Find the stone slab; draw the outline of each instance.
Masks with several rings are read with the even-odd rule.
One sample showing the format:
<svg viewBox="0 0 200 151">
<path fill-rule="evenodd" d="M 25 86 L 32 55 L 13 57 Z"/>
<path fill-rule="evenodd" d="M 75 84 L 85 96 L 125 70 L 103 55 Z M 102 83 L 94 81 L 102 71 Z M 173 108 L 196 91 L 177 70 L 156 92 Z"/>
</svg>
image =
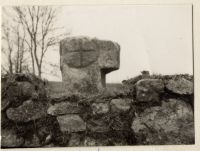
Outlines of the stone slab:
<svg viewBox="0 0 200 151">
<path fill-rule="evenodd" d="M 69 115 L 67 115 L 57 116 L 57 119 L 59 123 L 61 131 L 64 132 L 70 132 L 68 133 L 76 132 L 85 131 L 86 129 L 86 124 L 79 115 L 71 114 Z"/>
</svg>

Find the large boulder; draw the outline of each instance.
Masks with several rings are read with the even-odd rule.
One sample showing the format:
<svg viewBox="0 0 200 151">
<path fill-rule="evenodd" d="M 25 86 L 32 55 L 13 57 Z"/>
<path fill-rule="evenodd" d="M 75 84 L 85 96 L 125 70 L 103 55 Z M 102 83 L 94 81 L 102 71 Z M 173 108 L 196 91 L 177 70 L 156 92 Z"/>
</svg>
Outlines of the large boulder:
<svg viewBox="0 0 200 151">
<path fill-rule="evenodd" d="M 11 108 L 7 109 L 6 114 L 7 112 L 7 117 L 12 120 L 16 122 L 27 122 L 41 118 L 46 116 L 47 114 L 47 106 L 45 102 L 41 102 L 37 101 L 28 100 L 24 102 L 22 102 L 24 103 L 20 106 L 16 108 Z"/>
<path fill-rule="evenodd" d="M 22 146 L 24 142 L 24 139 L 22 137 L 18 137 L 16 134 L 16 132 L 12 129 L 1 129 L 1 147 L 9 148 L 18 147 Z"/>
<path fill-rule="evenodd" d="M 60 126 L 61 131 L 65 133 L 66 132 L 70 133 L 75 132 L 85 131 L 86 129 L 86 124 L 81 118 L 79 115 L 71 114 L 69 115 L 67 115 L 57 116 L 57 119 Z"/>
<path fill-rule="evenodd" d="M 192 109 L 190 105 L 181 100 L 173 99 L 169 99 L 168 102 L 163 101 L 162 106 L 159 106 L 153 107 L 146 109 L 133 120 L 132 124 L 132 128 L 136 136 L 137 140 L 137 144 L 186 144 L 190 144 L 194 143 L 194 118 Z"/>
<path fill-rule="evenodd" d="M 119 59 L 120 47 L 117 43 L 109 41 L 99 40 L 95 38 L 81 37 L 68 37 L 60 42 L 60 65 L 62 76 L 63 81 L 68 85 L 68 89 L 73 89 L 74 91 L 85 92 L 96 92 L 105 87 L 105 75 L 111 71 L 119 69 Z"/>
<path fill-rule="evenodd" d="M 187 80 L 184 78 L 178 78 L 177 80 L 173 80 L 173 79 L 168 81 L 167 85 L 166 86 L 167 90 L 171 91 L 171 92 L 182 95 L 189 95 L 193 94 L 193 83 L 191 81 Z"/>
<path fill-rule="evenodd" d="M 136 84 L 136 100 L 139 102 L 159 102 L 160 96 L 161 93 L 164 92 L 164 85 L 162 81 L 163 80 L 155 79 L 141 79 L 143 80 L 139 80 Z"/>
</svg>

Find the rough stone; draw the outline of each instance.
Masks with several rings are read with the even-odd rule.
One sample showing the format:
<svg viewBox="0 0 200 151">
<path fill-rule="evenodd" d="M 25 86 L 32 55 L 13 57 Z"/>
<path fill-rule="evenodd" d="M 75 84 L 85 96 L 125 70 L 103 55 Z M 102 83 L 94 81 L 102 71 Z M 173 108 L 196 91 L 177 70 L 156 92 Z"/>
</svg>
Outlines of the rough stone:
<svg viewBox="0 0 200 151">
<path fill-rule="evenodd" d="M 33 85 L 29 82 L 23 81 L 25 82 L 18 82 L 14 84 L 9 87 L 7 92 L 9 97 L 11 98 L 12 97 L 23 97 L 25 99 L 29 99 L 35 91 L 34 85 Z"/>
<path fill-rule="evenodd" d="M 6 99 L 1 99 L 1 111 L 5 111 L 10 104 L 10 101 Z"/>
<path fill-rule="evenodd" d="M 83 144 L 81 139 L 81 135 L 80 134 L 72 133 L 71 137 L 68 143 L 69 148 L 70 147 L 72 147 L 76 146 L 77 147 L 82 145 Z"/>
<path fill-rule="evenodd" d="M 24 141 L 25 140 L 21 137 L 18 137 L 15 132 L 15 131 L 11 129 L 7 130 L 9 129 L 1 129 L 1 147 L 8 147 L 10 148 L 15 147 L 19 147 L 23 145 Z"/>
<path fill-rule="evenodd" d="M 92 107 L 93 114 L 105 114 L 109 112 L 109 104 L 107 103 L 94 103 L 93 102 Z"/>
<path fill-rule="evenodd" d="M 120 47 L 117 43 L 109 41 L 98 40 L 94 38 L 82 37 L 70 37 L 65 39 L 60 42 L 60 65 L 62 76 L 63 81 L 68 84 L 68 88 L 71 88 L 80 92 L 96 92 L 105 87 L 105 75 L 111 71 L 119 69 L 119 59 Z"/>
<path fill-rule="evenodd" d="M 59 102 L 61 103 L 57 103 L 49 107 L 47 111 L 49 113 L 47 114 L 53 115 L 57 115 L 70 114 L 81 113 L 81 109 L 76 102 Z"/>
<path fill-rule="evenodd" d="M 52 135 L 50 134 L 46 136 L 48 137 L 45 138 L 45 144 L 49 144 L 52 140 Z"/>
<path fill-rule="evenodd" d="M 166 86 L 167 89 L 172 92 L 175 93 L 182 95 L 189 95 L 193 94 L 193 83 L 188 80 L 187 80 L 184 78 L 179 78 L 176 80 L 169 80 Z"/>
<path fill-rule="evenodd" d="M 59 102 L 60 98 L 72 95 L 75 93 L 67 90 L 69 90 L 68 84 L 62 81 L 63 82 L 53 81 L 49 81 L 46 85 L 47 92 L 49 97 L 50 97 L 51 100 L 57 101 L 58 100 Z"/>
<path fill-rule="evenodd" d="M 164 92 L 164 85 L 162 81 L 163 80 L 155 79 L 141 79 L 143 80 L 139 80 L 136 84 L 136 100 L 139 102 L 159 102 L 159 99 L 160 93 Z"/>
<path fill-rule="evenodd" d="M 22 96 L 21 95 L 20 89 L 17 84 L 17 83 L 10 85 L 7 90 L 7 94 L 9 99 L 16 97 Z"/>
<path fill-rule="evenodd" d="M 24 143 L 23 147 L 40 147 L 41 146 L 39 138 L 35 135 L 37 134 L 33 134 L 33 136 L 29 139 L 25 139 L 25 143 Z"/>
<path fill-rule="evenodd" d="M 163 101 L 162 106 L 158 106 L 149 108 L 147 109 L 133 120 L 132 127 L 137 139 L 137 143 L 140 144 L 190 144 L 194 143 L 194 124 L 193 113 L 192 109 L 190 105 L 181 100 L 173 99 L 169 99 L 168 102 Z"/>
<path fill-rule="evenodd" d="M 22 102 L 24 103 L 20 106 L 16 108 L 11 108 L 7 109 L 6 114 L 7 112 L 7 117 L 12 120 L 18 122 L 29 122 L 29 121 L 38 119 L 46 116 L 47 114 L 47 108 L 46 104 L 42 102 L 38 102 L 37 100 L 37 102 L 30 100 L 26 100 L 28 101 Z"/>
<path fill-rule="evenodd" d="M 131 106 L 131 104 L 132 100 L 130 99 L 112 99 L 110 104 L 111 108 L 111 111 L 114 112 L 126 112 L 130 110 Z"/>
<path fill-rule="evenodd" d="M 110 126 L 113 130 L 120 131 L 129 130 L 130 128 L 130 123 L 132 118 L 130 116 L 126 115 L 126 114 L 122 116 L 121 114 L 121 116 L 118 114 L 114 114 L 111 119 L 110 122 Z"/>
<path fill-rule="evenodd" d="M 87 122 L 87 129 L 91 131 L 92 132 L 96 132 L 101 133 L 110 131 L 109 124 L 110 123 L 106 123 L 103 119 L 91 119 L 91 120 Z"/>
<path fill-rule="evenodd" d="M 84 146 L 103 146 L 108 145 L 106 142 L 100 139 L 95 139 L 91 137 L 85 137 L 84 141 L 83 145 L 84 143 Z"/>
<path fill-rule="evenodd" d="M 18 84 L 21 90 L 21 94 L 25 97 L 27 98 L 25 99 L 28 99 L 32 97 L 32 93 L 33 95 L 35 91 L 34 85 L 33 85 L 29 82 L 18 82 Z"/>
<path fill-rule="evenodd" d="M 71 115 L 67 115 L 57 116 L 57 119 L 59 123 L 61 131 L 64 132 L 74 132 L 85 131 L 86 129 L 86 124 L 80 117 L 80 116 L 73 114 L 69 114 Z"/>
</svg>

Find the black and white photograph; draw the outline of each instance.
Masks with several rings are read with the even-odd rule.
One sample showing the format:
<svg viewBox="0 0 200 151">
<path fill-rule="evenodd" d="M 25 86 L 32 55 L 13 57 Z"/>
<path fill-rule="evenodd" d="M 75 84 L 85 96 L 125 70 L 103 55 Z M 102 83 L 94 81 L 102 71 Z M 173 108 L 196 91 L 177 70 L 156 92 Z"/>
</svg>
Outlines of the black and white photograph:
<svg viewBox="0 0 200 151">
<path fill-rule="evenodd" d="M 195 145 L 195 136 L 194 103 L 194 59 L 193 24 L 193 4 L 162 4 L 108 5 L 103 5 L 4 5 L 1 9 L 1 136 L 1 149 L 16 148 L 43 148 L 115 146 L 122 146 L 179 145 Z"/>
</svg>

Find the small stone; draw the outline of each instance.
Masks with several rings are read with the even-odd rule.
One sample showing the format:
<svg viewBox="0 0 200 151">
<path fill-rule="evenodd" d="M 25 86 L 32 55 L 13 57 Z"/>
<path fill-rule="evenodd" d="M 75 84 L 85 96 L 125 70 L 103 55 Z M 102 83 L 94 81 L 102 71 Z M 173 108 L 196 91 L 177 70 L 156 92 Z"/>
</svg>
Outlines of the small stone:
<svg viewBox="0 0 200 151">
<path fill-rule="evenodd" d="M 91 119 L 91 120 L 87 122 L 87 126 L 88 130 L 90 130 L 92 132 L 96 132 L 101 133 L 110 131 L 109 126 L 108 122 L 107 124 L 103 119 Z"/>
<path fill-rule="evenodd" d="M 118 131 L 129 130 L 130 128 L 129 124 L 130 126 L 130 120 L 131 122 L 130 118 L 131 119 L 129 115 L 125 115 L 121 116 L 117 115 L 115 115 L 113 116 L 111 121 L 113 122 L 110 123 L 110 127 L 114 130 Z"/>
<path fill-rule="evenodd" d="M 42 102 L 37 102 L 30 100 L 24 102 L 22 102 L 24 103 L 20 106 L 16 108 L 11 108 L 7 109 L 6 114 L 7 112 L 7 117 L 12 120 L 18 122 L 27 122 L 41 118 L 46 116 L 47 114 L 46 109 L 47 109 L 46 105 Z"/>
<path fill-rule="evenodd" d="M 79 134 L 73 133 L 72 134 L 68 144 L 69 147 L 75 147 L 76 146 L 77 147 L 81 145 L 82 144 L 81 140 L 81 136 Z"/>
<path fill-rule="evenodd" d="M 85 131 L 86 129 L 86 124 L 80 117 L 80 116 L 73 114 L 69 115 L 66 115 L 58 116 L 57 119 L 59 123 L 61 131 L 64 132 L 74 132 Z"/>
<path fill-rule="evenodd" d="M 11 129 L 7 130 L 9 129 L 1 129 L 1 147 L 6 147 L 4 148 L 8 147 L 6 148 L 18 147 L 22 146 L 24 142 L 24 139 L 22 137 L 18 137 L 15 132 L 15 131 Z"/>
<path fill-rule="evenodd" d="M 49 144 L 50 143 L 52 139 L 52 135 L 50 134 L 46 137 L 45 142 L 45 144 Z"/>
<path fill-rule="evenodd" d="M 96 140 L 90 137 L 86 137 L 84 140 L 84 146 L 96 146 L 97 143 Z"/>
<path fill-rule="evenodd" d="M 187 80 L 184 78 L 178 78 L 178 80 L 169 80 L 166 86 L 167 89 L 172 92 L 175 93 L 182 95 L 189 95 L 193 94 L 193 83 L 188 80 Z"/>
<path fill-rule="evenodd" d="M 92 107 L 93 114 L 105 114 L 109 112 L 109 107 L 108 103 L 94 103 L 93 102 Z"/>
<path fill-rule="evenodd" d="M 131 104 L 132 100 L 130 99 L 112 99 L 110 104 L 111 108 L 111 111 L 114 112 L 126 112 L 130 110 L 131 106 Z"/>
<path fill-rule="evenodd" d="M 139 80 L 136 84 L 136 100 L 139 102 L 159 102 L 159 99 L 160 93 L 164 92 L 164 85 L 162 81 L 163 80 L 155 79 L 141 79 L 143 80 Z"/>
<path fill-rule="evenodd" d="M 103 140 L 100 139 L 102 138 L 96 139 L 95 139 L 91 137 L 85 137 L 84 142 L 84 146 L 104 146 L 109 144 L 105 144 Z"/>
<path fill-rule="evenodd" d="M 59 102 L 61 103 L 57 103 L 49 107 L 47 111 L 49 113 L 47 114 L 54 115 L 58 115 L 69 114 L 73 114 L 80 113 L 81 111 L 81 109 L 76 102 Z"/>
<path fill-rule="evenodd" d="M 10 101 L 6 99 L 2 99 L 1 102 L 1 111 L 5 111 L 10 104 Z"/>
<path fill-rule="evenodd" d="M 35 135 L 37 134 L 33 134 L 32 138 L 28 139 L 25 139 L 25 143 L 24 143 L 23 147 L 40 147 L 41 146 L 39 138 Z"/>
</svg>

